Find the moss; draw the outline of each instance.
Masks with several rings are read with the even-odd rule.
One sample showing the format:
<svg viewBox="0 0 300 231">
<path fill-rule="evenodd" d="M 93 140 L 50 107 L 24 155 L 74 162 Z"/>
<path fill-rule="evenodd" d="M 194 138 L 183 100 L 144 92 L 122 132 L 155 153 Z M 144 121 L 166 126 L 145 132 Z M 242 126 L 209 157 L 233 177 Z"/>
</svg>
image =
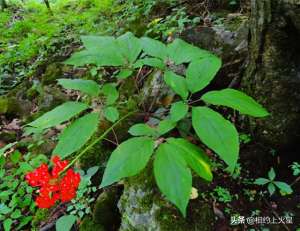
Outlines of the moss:
<svg viewBox="0 0 300 231">
<path fill-rule="evenodd" d="M 41 80 L 43 85 L 54 83 L 57 79 L 62 77 L 62 68 L 60 63 L 51 63 L 46 69 L 45 73 L 42 75 Z"/>
<path fill-rule="evenodd" d="M 103 225 L 107 231 L 108 230 L 116 229 L 119 227 L 120 223 L 120 215 L 117 206 L 118 201 L 120 196 L 119 189 L 115 187 L 114 187 L 100 194 L 96 201 L 93 213 L 93 220 L 95 223 Z"/>
<path fill-rule="evenodd" d="M 177 231 L 196 230 L 207 231 L 212 230 L 212 224 L 214 221 L 214 215 L 210 206 L 199 199 L 190 201 L 186 218 L 183 217 L 175 206 L 166 200 L 159 191 L 156 186 L 151 165 L 150 163 L 147 168 L 140 174 L 134 177 L 129 178 L 125 183 L 125 188 L 118 205 L 122 215 L 122 221 L 120 230 L 152 230 Z"/>
<path fill-rule="evenodd" d="M 224 25 L 227 30 L 234 31 L 238 31 L 241 26 L 241 25 L 245 27 L 244 22 L 247 22 L 248 18 L 247 16 L 243 15 L 235 15 L 233 14 L 232 16 L 230 15 L 229 14 L 224 22 Z"/>
<path fill-rule="evenodd" d="M 104 227 L 99 224 L 93 222 L 93 219 L 90 217 L 85 217 L 81 223 L 79 229 L 81 231 L 96 231 L 94 230 L 101 231 L 105 231 Z"/>
<path fill-rule="evenodd" d="M 7 99 L 3 97 L 1 97 L 0 100 L 0 114 L 5 114 L 7 112 L 8 108 L 8 99 Z"/>
</svg>

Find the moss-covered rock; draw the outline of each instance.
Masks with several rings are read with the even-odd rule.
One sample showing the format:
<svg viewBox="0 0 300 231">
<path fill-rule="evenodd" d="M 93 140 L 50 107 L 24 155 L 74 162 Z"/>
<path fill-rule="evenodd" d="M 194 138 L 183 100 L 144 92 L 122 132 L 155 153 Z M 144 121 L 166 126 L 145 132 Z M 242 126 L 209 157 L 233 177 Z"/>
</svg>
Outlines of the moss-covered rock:
<svg viewBox="0 0 300 231">
<path fill-rule="evenodd" d="M 6 114 L 9 116 L 13 117 L 17 116 L 21 118 L 25 118 L 29 116 L 31 111 L 33 107 L 33 103 L 28 100 L 21 98 L 16 97 L 18 96 L 5 96 L 0 98 L 0 114 Z"/>
<path fill-rule="evenodd" d="M 98 224 L 101 224 L 105 229 L 106 230 L 117 230 L 120 224 L 120 216 L 117 205 L 118 201 L 120 197 L 120 192 L 119 188 L 115 187 L 107 190 L 101 193 L 97 199 L 94 207 L 93 214 L 93 221 Z"/>
<path fill-rule="evenodd" d="M 47 111 L 64 102 L 67 101 L 68 98 L 57 86 L 53 87 L 48 86 L 44 87 L 38 98 L 39 111 Z"/>
<path fill-rule="evenodd" d="M 214 215 L 211 207 L 198 199 L 191 201 L 188 209 L 187 218 L 183 218 L 183 217 L 173 204 L 169 203 L 161 194 L 157 188 L 154 179 L 151 166 L 148 166 L 142 173 L 135 177 L 129 178 L 125 183 L 124 191 L 119 202 L 118 206 L 122 215 L 122 221 L 120 230 L 136 230 L 140 231 L 147 230 L 160 231 L 158 230 L 167 231 L 180 231 L 193 230 L 206 231 L 213 230 L 212 225 L 214 221 Z"/>
<path fill-rule="evenodd" d="M 105 231 L 104 227 L 99 224 L 95 223 L 92 218 L 87 216 L 87 217 L 84 218 L 80 224 L 79 230 L 82 231 Z"/>
<path fill-rule="evenodd" d="M 50 84 L 55 83 L 55 82 L 58 78 L 62 78 L 63 74 L 62 69 L 62 64 L 60 63 L 53 63 L 49 65 L 48 65 L 44 73 L 41 77 L 41 81 L 43 85 Z"/>
<path fill-rule="evenodd" d="M 9 103 L 7 98 L 1 97 L 0 100 L 0 114 L 5 114 L 7 112 L 8 108 L 8 103 Z"/>
</svg>

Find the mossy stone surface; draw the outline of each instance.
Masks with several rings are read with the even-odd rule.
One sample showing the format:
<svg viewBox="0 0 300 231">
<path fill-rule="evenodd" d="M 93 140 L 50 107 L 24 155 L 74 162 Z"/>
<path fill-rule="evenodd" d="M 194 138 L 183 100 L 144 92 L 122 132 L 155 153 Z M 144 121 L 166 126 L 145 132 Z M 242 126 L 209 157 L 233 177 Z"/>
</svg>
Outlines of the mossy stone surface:
<svg viewBox="0 0 300 231">
<path fill-rule="evenodd" d="M 95 203 L 94 209 L 93 212 L 93 221 L 98 224 L 101 224 L 105 229 L 106 230 L 117 230 L 120 224 L 120 215 L 118 210 L 117 205 L 120 195 L 120 191 L 118 187 L 113 187 L 107 190 L 106 190 L 100 194 Z"/>
<path fill-rule="evenodd" d="M 95 223 L 91 217 L 86 216 L 82 221 L 80 224 L 79 231 L 106 231 L 103 226 L 102 226 L 99 224 Z"/>
<path fill-rule="evenodd" d="M 7 98 L 3 97 L 1 97 L 0 100 L 0 114 L 5 114 L 7 112 L 8 108 L 8 103 L 9 103 Z"/>
<path fill-rule="evenodd" d="M 125 181 L 124 187 L 125 185 L 124 191 L 118 204 L 118 206 L 122 215 L 122 220 L 120 230 L 125 231 L 125 230 L 150 231 L 182 231 L 191 230 L 208 231 L 213 230 L 214 215 L 211 206 L 197 199 L 197 200 L 190 201 L 186 218 L 183 217 L 175 206 L 167 201 L 159 191 L 155 183 L 151 165 L 149 165 L 142 173 Z"/>
<path fill-rule="evenodd" d="M 58 78 L 62 78 L 63 74 L 62 69 L 62 64 L 58 63 L 53 63 L 49 65 L 48 65 L 46 69 L 44 74 L 41 76 L 41 80 L 42 84 L 47 85 L 45 84 L 50 84 L 55 83 Z"/>
</svg>

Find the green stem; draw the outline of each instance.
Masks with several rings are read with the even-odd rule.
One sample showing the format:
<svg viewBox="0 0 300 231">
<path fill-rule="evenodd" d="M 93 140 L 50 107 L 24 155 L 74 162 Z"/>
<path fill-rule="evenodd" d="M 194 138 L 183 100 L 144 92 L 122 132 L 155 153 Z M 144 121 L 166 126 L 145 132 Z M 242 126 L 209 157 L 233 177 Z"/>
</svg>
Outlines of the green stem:
<svg viewBox="0 0 300 231">
<path fill-rule="evenodd" d="M 83 150 L 71 161 L 61 173 L 62 174 L 69 168 L 81 157 L 92 147 L 97 143 L 104 139 L 109 132 L 113 130 L 114 126 L 115 127 L 121 122 L 136 112 L 138 111 L 134 111 L 127 114 L 121 118 L 116 122 L 109 128 L 99 137 L 96 139 Z"/>
</svg>

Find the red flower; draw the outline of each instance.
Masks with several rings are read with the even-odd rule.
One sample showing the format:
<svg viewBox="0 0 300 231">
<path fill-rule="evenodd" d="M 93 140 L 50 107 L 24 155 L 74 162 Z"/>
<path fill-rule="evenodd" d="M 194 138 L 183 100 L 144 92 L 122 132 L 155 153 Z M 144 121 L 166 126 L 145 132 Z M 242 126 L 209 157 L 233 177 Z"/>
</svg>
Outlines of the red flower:
<svg viewBox="0 0 300 231">
<path fill-rule="evenodd" d="M 52 170 L 50 175 L 48 167 L 46 164 L 42 164 L 42 165 L 32 172 L 28 173 L 25 178 L 30 186 L 36 187 L 40 187 L 39 194 L 36 199 L 36 203 L 39 208 L 49 208 L 55 204 L 59 200 L 66 202 L 72 200 L 76 196 L 76 192 L 78 188 L 80 181 L 80 173 L 75 173 L 73 169 L 69 169 L 63 177 L 59 176 L 67 166 L 69 161 L 61 161 L 58 156 L 54 156 L 52 160 L 54 166 Z"/>
</svg>

